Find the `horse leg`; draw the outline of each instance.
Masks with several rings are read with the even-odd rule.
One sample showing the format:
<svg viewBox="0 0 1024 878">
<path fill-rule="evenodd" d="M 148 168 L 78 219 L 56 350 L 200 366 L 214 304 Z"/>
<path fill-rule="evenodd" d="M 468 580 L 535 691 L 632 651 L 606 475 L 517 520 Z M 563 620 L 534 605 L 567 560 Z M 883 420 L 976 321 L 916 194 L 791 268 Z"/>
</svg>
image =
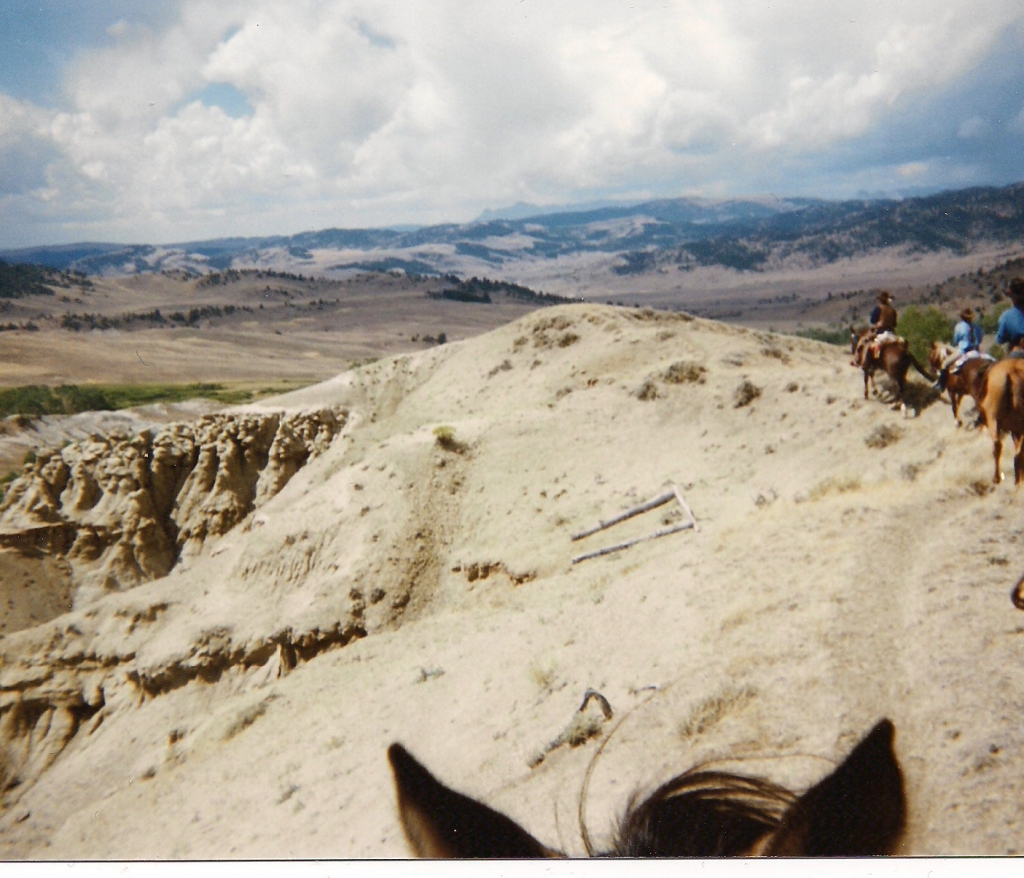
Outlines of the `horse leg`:
<svg viewBox="0 0 1024 878">
<path fill-rule="evenodd" d="M 902 376 L 898 373 L 889 376 L 894 380 L 896 388 L 896 404 L 893 405 L 893 409 L 899 408 L 905 420 L 908 416 L 904 395 L 905 385 L 905 372 Z"/>
<path fill-rule="evenodd" d="M 1019 485 L 1024 479 L 1024 434 L 1017 434 L 1012 434 L 1014 449 L 1014 464 L 1015 486 Z"/>
<path fill-rule="evenodd" d="M 994 474 L 993 479 L 993 484 L 997 485 L 1001 482 L 1000 465 L 1000 460 L 1002 449 L 1002 439 L 997 432 L 993 439 Z"/>
<path fill-rule="evenodd" d="M 947 387 L 951 401 L 952 413 L 955 421 L 958 428 L 962 426 L 962 420 L 959 418 L 958 413 L 959 406 L 962 399 L 962 395 L 954 391 L 951 387 Z"/>
<path fill-rule="evenodd" d="M 863 369 L 864 379 L 864 397 L 866 401 L 869 397 L 868 387 L 869 383 L 869 372 L 867 368 Z"/>
</svg>

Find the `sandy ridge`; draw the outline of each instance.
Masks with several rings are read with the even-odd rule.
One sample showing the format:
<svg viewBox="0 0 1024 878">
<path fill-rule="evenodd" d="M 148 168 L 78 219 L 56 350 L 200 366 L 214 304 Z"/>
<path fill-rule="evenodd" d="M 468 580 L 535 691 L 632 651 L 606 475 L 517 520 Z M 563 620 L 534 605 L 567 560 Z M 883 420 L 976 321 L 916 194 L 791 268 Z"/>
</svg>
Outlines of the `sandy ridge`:
<svg viewBox="0 0 1024 878">
<path fill-rule="evenodd" d="M 586 800 L 589 826 L 599 841 L 631 792 L 703 759 L 741 758 L 794 785 L 810 783 L 881 715 L 893 718 L 912 805 L 906 853 L 1016 853 L 1024 734 L 1018 728 L 1023 624 L 1006 596 L 1017 575 L 1021 530 L 1012 487 L 984 491 L 990 450 L 983 436 L 956 429 L 945 405 L 928 405 L 906 423 L 883 403 L 860 399 L 860 380 L 839 349 L 677 315 L 581 304 L 542 311 L 476 339 L 379 362 L 275 401 L 282 409 L 342 405 L 352 413 L 343 435 L 213 552 L 159 580 L 4 640 L 0 688 L 9 687 L 15 663 L 24 694 L 34 674 L 70 651 L 121 657 L 101 685 L 105 705 L 33 785 L 11 797 L 0 819 L 0 845 L 12 857 L 405 856 L 383 753 L 399 739 L 446 780 L 508 812 L 547 843 L 581 852 L 574 816 L 583 774 L 601 737 L 536 758 L 565 729 L 588 686 L 601 690 L 624 721 L 604 751 Z M 666 490 L 679 485 L 702 527 L 576 565 L 570 534 Z M 262 656 L 254 646 L 288 630 L 293 638 L 351 623 L 366 632 L 292 663 L 285 650 L 149 697 L 126 676 L 190 662 L 204 650 Z M 616 541 L 672 523 L 672 510 L 660 509 L 614 528 Z M 440 448 L 436 428 L 449 426 L 463 451 Z M 703 364 L 704 374 L 670 369 L 681 362 Z M 745 383 L 761 392 L 738 406 Z M 168 605 L 149 622 L 146 607 Z M 700 376 L 675 383 L 666 374 Z"/>
</svg>

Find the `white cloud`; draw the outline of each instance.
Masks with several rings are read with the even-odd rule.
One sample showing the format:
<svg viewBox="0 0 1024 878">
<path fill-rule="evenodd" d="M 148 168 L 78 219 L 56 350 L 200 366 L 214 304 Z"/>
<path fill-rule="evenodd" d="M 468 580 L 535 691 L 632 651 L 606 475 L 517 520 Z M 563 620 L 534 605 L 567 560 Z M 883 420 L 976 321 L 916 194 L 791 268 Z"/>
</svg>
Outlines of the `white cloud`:
<svg viewBox="0 0 1024 878">
<path fill-rule="evenodd" d="M 929 172 L 929 167 L 927 163 L 921 162 L 910 162 L 902 165 L 896 168 L 896 172 L 902 177 L 906 179 L 917 179 L 921 178 Z"/>
<path fill-rule="evenodd" d="M 977 116 L 972 117 L 962 122 L 958 129 L 958 136 L 964 139 L 977 138 L 986 132 L 989 126 L 984 118 Z"/>
<path fill-rule="evenodd" d="M 0 99 L 0 165 L 42 138 L 36 202 L 24 191 L 3 207 L 75 224 L 64 235 L 95 221 L 104 235 L 163 241 L 218 234 L 292 231 L 331 221 L 342 226 L 468 218 L 483 207 L 518 201 L 563 201 L 588 192 L 727 191 L 731 186 L 770 181 L 763 169 L 861 137 L 904 97 L 941 86 L 973 67 L 1011 23 L 1024 20 L 1018 2 L 962 0 L 838 3 L 661 0 L 488 3 L 448 0 L 419 3 L 372 0 L 223 0 L 182 0 L 177 24 L 157 33 L 121 20 L 109 29 L 111 45 L 78 55 L 65 71 L 67 107 L 50 110 Z M 245 95 L 253 113 L 235 119 L 196 97 L 213 82 L 229 85 Z M 960 131 L 970 137 L 971 119 Z"/>
</svg>

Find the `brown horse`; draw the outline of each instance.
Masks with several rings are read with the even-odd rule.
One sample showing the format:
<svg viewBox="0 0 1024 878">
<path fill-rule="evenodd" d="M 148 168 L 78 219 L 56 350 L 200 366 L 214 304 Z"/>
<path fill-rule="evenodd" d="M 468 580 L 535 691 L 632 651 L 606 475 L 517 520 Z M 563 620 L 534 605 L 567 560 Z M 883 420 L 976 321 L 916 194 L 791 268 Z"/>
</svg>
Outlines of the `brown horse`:
<svg viewBox="0 0 1024 878">
<path fill-rule="evenodd" d="M 935 376 L 928 373 L 911 352 L 905 339 L 886 332 L 873 341 L 867 338 L 870 329 L 855 330 L 851 326 L 851 352 L 854 357 L 854 365 L 860 366 L 864 375 L 864 398 L 869 399 L 868 387 L 869 381 L 874 389 L 874 373 L 881 368 L 897 388 L 893 408 L 899 408 L 904 416 L 908 417 L 904 396 L 907 373 L 911 365 L 923 376 L 930 381 L 935 381 Z"/>
<path fill-rule="evenodd" d="M 893 853 L 905 826 L 904 779 L 893 749 L 894 726 L 884 719 L 857 745 L 834 771 L 800 796 L 765 780 L 716 771 L 693 769 L 665 783 L 639 804 L 632 800 L 616 834 L 612 849 L 597 856 L 628 857 L 796 856 L 867 856 Z M 508 817 L 442 784 L 398 743 L 387 750 L 396 785 L 399 815 L 410 847 L 419 856 L 437 858 L 536 858 L 565 856 L 545 845 Z"/>
<path fill-rule="evenodd" d="M 1001 482 L 1000 462 L 1003 434 L 1010 432 L 1014 445 L 1014 464 L 1015 486 L 1024 480 L 1024 359 L 1008 358 L 994 363 L 986 373 L 984 394 L 979 404 L 981 416 L 993 441 L 994 471 L 993 484 Z"/>
<path fill-rule="evenodd" d="M 962 421 L 958 415 L 959 405 L 965 395 L 971 395 L 977 408 L 984 394 L 986 385 L 985 376 L 995 360 L 987 355 L 967 359 L 956 372 L 948 373 L 946 379 L 946 390 L 950 398 L 953 415 L 958 427 L 962 426 Z M 929 366 L 937 373 L 941 372 L 943 363 L 956 350 L 940 341 L 933 341 L 929 357 Z M 976 425 L 980 425 L 980 416 Z"/>
</svg>

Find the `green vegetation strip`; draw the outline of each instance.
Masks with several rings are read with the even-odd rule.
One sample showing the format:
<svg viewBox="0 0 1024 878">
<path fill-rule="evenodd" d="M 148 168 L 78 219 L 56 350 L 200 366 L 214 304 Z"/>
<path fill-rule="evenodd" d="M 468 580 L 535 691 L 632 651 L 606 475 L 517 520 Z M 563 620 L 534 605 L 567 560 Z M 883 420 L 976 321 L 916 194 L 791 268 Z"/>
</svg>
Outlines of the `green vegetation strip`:
<svg viewBox="0 0 1024 878">
<path fill-rule="evenodd" d="M 180 402 L 195 398 L 205 398 L 228 404 L 247 402 L 254 398 L 253 390 L 227 389 L 223 384 L 209 383 L 187 384 L 132 384 L 62 385 L 57 387 L 34 385 L 0 389 L 0 418 L 16 414 L 32 415 L 61 414 L 73 414 L 87 411 L 116 410 L 137 406 L 169 402 Z"/>
<path fill-rule="evenodd" d="M 838 328 L 816 327 L 810 327 L 796 330 L 793 334 L 800 337 L 835 345 L 848 347 L 850 343 L 850 333 L 848 328 L 844 327 Z"/>
</svg>

